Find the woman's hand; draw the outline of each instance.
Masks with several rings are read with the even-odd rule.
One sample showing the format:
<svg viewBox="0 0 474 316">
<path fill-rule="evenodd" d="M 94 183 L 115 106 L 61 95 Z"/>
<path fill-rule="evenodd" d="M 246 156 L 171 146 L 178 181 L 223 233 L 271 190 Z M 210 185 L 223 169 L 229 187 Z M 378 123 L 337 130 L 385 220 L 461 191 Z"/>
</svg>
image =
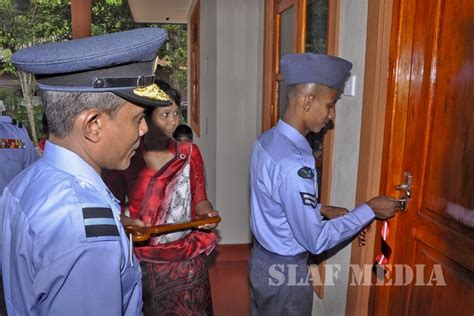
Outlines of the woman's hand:
<svg viewBox="0 0 474 316">
<path fill-rule="evenodd" d="M 210 209 L 206 210 L 206 213 L 202 214 L 198 214 L 196 215 L 196 219 L 203 219 L 208 217 L 212 217 L 219 216 L 219 212 L 215 210 Z M 197 227 L 198 229 L 202 229 L 209 230 L 214 229 L 219 225 L 216 223 L 212 224 L 210 224 L 202 225 Z"/>
<path fill-rule="evenodd" d="M 207 200 L 203 200 L 196 204 L 196 214 L 195 218 L 198 219 L 203 219 L 208 217 L 212 217 L 219 216 L 219 212 L 213 209 L 213 207 L 211 203 Z M 198 229 L 202 229 L 209 230 L 216 228 L 218 224 L 216 223 L 214 224 L 209 224 L 198 226 Z"/>
<path fill-rule="evenodd" d="M 120 219 L 123 226 L 134 225 L 142 227 L 146 226 L 145 225 L 145 223 L 139 219 L 133 219 L 122 214 L 121 215 Z"/>
<path fill-rule="evenodd" d="M 208 217 L 212 217 L 219 216 L 219 212 L 215 210 L 209 209 L 206 214 L 198 215 L 196 215 L 196 219 L 202 219 Z M 213 223 L 215 224 L 209 224 L 198 226 L 198 229 L 203 229 L 208 230 L 215 229 L 218 225 L 218 223 Z"/>
</svg>

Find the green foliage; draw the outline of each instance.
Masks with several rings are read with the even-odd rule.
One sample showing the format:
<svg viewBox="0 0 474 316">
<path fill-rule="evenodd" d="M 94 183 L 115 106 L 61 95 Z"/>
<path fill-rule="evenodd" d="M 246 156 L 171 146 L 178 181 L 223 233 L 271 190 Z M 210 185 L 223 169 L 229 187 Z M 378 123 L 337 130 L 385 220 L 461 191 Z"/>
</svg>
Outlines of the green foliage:
<svg viewBox="0 0 474 316">
<path fill-rule="evenodd" d="M 305 48 L 305 52 L 320 53 L 327 53 L 327 36 L 328 14 L 328 9 L 329 7 L 328 0 L 309 0 L 307 3 L 306 39 Z"/>
<path fill-rule="evenodd" d="M 7 51 L 4 61 L 8 67 L 11 67 L 10 60 L 11 53 L 21 48 L 51 41 L 60 41 L 71 37 L 71 22 L 70 5 L 68 2 L 46 1 L 44 3 L 34 2 L 26 12 L 20 12 L 15 10 L 5 2 L 0 3 L 0 44 L 3 49 Z M 11 68 L 7 68 L 5 70 L 14 74 L 15 70 Z"/>
<path fill-rule="evenodd" d="M 15 11 L 9 1 L 4 1 L 0 3 L 0 46 L 2 51 L 0 63 L 0 74 L 5 72 L 7 73 L 16 74 L 16 70 L 11 63 L 11 54 L 21 48 L 51 41 L 59 41 L 70 37 L 71 31 L 71 26 L 70 5 L 67 3 L 59 3 L 53 2 L 41 3 L 37 2 L 33 3 L 27 11 L 23 12 Z"/>
<path fill-rule="evenodd" d="M 71 21 L 71 5 L 69 0 L 31 0 L 29 7 L 24 5 L 28 0 L 21 1 L 24 8 L 20 11 L 16 10 L 12 0 L 0 0 L 0 74 L 9 73 L 21 79 L 11 61 L 11 55 L 16 51 L 21 48 L 47 42 L 55 42 L 72 38 Z M 165 68 L 171 77 L 172 85 L 182 91 L 186 89 L 187 77 L 187 26 L 183 24 L 135 24 L 126 0 L 92 0 L 92 23 L 91 30 L 92 36 L 144 27 L 160 27 L 167 30 L 169 40 L 162 48 L 159 54 L 160 58 L 166 61 Z M 17 96 L 11 96 L 0 90 L 0 99 L 4 100 L 8 112 L 17 119 L 38 126 L 32 134 L 41 134 L 41 113 L 42 107 L 34 107 L 34 112 L 30 117 L 34 117 L 33 121 L 25 119 L 25 108 L 21 106 Z M 35 84 L 34 80 L 30 83 L 22 83 L 23 93 L 32 93 Z"/>
<path fill-rule="evenodd" d="M 30 3 L 27 1 L 18 1 L 14 2 L 5 0 L 0 3 L 0 42 L 1 48 L 0 73 L 6 72 L 17 76 L 20 84 L 23 96 L 26 102 L 26 111 L 28 120 L 29 131 L 32 136 L 34 142 L 36 142 L 37 131 L 36 130 L 35 110 L 32 104 L 32 100 L 34 93 L 36 84 L 32 75 L 19 72 L 18 73 L 11 63 L 11 54 L 21 48 L 52 41 L 60 41 L 70 37 L 71 31 L 71 27 L 70 6 L 68 2 L 56 1 L 33 1 Z M 15 119 L 20 119 L 21 114 L 18 110 Z M 15 10 L 20 7 L 22 10 Z"/>
<path fill-rule="evenodd" d="M 17 121 L 21 122 L 26 126 L 31 138 L 34 136 L 31 133 L 31 125 L 30 125 L 27 112 L 26 107 L 20 106 L 16 112 L 11 112 L 7 111 L 7 115 L 14 117 Z M 37 131 L 36 136 L 38 140 L 46 136 L 43 130 L 42 126 L 43 106 L 35 106 L 33 109 L 34 113 L 34 117 L 35 125 Z"/>
<path fill-rule="evenodd" d="M 169 69 L 173 83 L 173 85 L 179 87 L 181 90 L 185 88 L 187 83 L 187 25 L 181 24 L 167 24 L 159 26 L 168 32 L 168 43 L 161 48 L 160 56 L 169 63 Z"/>
<path fill-rule="evenodd" d="M 113 6 L 109 2 L 112 0 L 95 0 L 92 7 L 92 35 L 98 35 L 144 27 L 159 27 L 165 29 L 168 34 L 168 42 L 160 49 L 159 57 L 167 62 L 167 72 L 171 74 L 172 85 L 182 89 L 186 88 L 187 82 L 187 24 L 139 24 L 134 21 L 127 4 L 117 1 Z"/>
<path fill-rule="evenodd" d="M 94 0 L 92 7 L 92 24 L 91 31 L 92 35 L 99 35 L 133 29 L 140 27 L 137 23 L 135 23 L 128 7 L 128 5 L 124 4 L 120 1 L 114 1 L 111 4 L 111 0 Z"/>
<path fill-rule="evenodd" d="M 17 94 L 14 90 L 10 89 L 0 89 L 0 98 L 4 103 L 7 110 L 5 114 L 14 118 L 18 121 L 23 123 L 26 126 L 31 138 L 33 136 L 31 133 L 31 125 L 29 122 L 27 114 L 26 107 L 21 105 L 22 97 Z M 38 139 L 45 136 L 42 130 L 42 121 L 43 109 L 40 105 L 33 108 L 35 125 Z"/>
<path fill-rule="evenodd" d="M 7 113 L 11 113 L 12 114 L 16 112 L 20 107 L 21 97 L 15 94 L 15 91 L 11 89 L 1 89 L 0 92 L 0 98 L 4 103 L 6 110 L 7 108 Z"/>
</svg>

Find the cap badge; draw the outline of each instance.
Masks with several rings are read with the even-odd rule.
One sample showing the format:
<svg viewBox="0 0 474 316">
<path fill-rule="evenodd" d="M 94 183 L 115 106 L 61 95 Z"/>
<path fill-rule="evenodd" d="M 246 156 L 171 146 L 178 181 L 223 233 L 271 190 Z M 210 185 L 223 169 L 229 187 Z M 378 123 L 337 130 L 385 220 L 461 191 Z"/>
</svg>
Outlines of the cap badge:
<svg viewBox="0 0 474 316">
<path fill-rule="evenodd" d="M 159 88 L 157 84 L 153 84 L 148 86 L 144 87 L 135 88 L 133 91 L 134 94 L 140 96 L 140 97 L 144 97 L 156 100 L 165 101 L 170 101 L 169 97 L 164 91 Z"/>
</svg>

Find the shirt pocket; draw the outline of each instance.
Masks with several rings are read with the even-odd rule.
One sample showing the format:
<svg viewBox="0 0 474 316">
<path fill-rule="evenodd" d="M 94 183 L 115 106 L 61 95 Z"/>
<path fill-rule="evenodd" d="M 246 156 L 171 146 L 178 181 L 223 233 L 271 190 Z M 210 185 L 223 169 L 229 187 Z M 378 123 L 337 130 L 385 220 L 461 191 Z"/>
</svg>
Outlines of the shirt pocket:
<svg viewBox="0 0 474 316">
<path fill-rule="evenodd" d="M 1 168 L 0 173 L 13 177 L 17 174 L 23 169 L 23 165 L 22 156 L 20 150 L 16 149 L 0 149 L 0 164 Z"/>
</svg>

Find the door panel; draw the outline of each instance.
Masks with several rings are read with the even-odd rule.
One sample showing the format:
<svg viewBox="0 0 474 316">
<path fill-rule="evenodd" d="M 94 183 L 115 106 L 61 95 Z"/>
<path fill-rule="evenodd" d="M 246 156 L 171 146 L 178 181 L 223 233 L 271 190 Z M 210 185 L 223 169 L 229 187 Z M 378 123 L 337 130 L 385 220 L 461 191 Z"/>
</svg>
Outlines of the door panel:
<svg viewBox="0 0 474 316">
<path fill-rule="evenodd" d="M 472 290 L 473 286 L 472 281 L 469 277 L 470 272 L 460 265 L 429 247 L 419 244 L 417 248 L 415 261 L 418 267 L 417 280 L 414 280 L 415 284 L 409 309 L 409 314 L 414 315 L 468 315 L 472 314 L 472 304 L 463 304 L 458 302 L 472 302 L 473 296 Z M 442 274 L 435 272 L 435 265 L 442 267 Z M 455 301 L 450 302 L 448 298 L 455 294 Z M 444 282 L 447 286 L 433 286 L 438 283 Z M 442 276 L 442 280 L 439 279 L 435 280 L 436 277 Z"/>
<path fill-rule="evenodd" d="M 391 221 L 391 234 L 388 241 L 392 248 L 391 264 L 395 267 L 406 265 L 413 271 L 415 279 L 402 286 L 386 286 L 376 289 L 375 314 L 408 315 L 472 315 L 474 311 L 474 230 L 474 112 L 472 104 L 474 97 L 474 2 L 469 0 L 451 1 L 446 0 L 428 1 L 399 0 L 395 2 L 390 71 L 387 129 L 388 133 L 385 151 L 387 156 L 385 193 L 400 196 L 394 185 L 403 182 L 403 173 L 408 170 L 413 176 L 410 199 L 407 212 L 399 214 L 396 219 Z M 395 269 L 390 273 L 390 280 L 403 279 L 405 270 Z M 433 283 L 427 282 L 434 273 Z"/>
</svg>

